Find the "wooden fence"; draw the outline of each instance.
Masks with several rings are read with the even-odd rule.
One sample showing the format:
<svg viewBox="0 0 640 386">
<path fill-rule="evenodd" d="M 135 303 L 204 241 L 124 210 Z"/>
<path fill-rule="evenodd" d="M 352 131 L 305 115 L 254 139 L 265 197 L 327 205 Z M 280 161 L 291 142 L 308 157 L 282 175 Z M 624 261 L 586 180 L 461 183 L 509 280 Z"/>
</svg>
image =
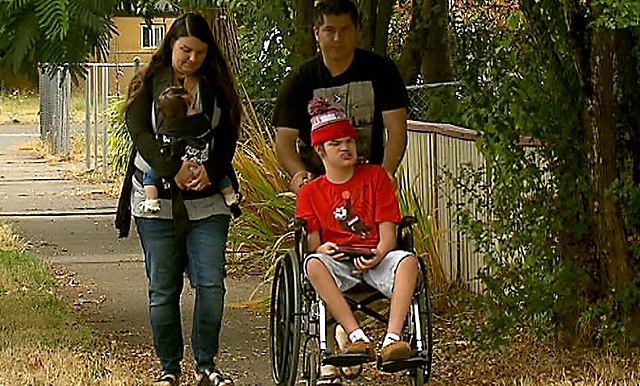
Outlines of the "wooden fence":
<svg viewBox="0 0 640 386">
<path fill-rule="evenodd" d="M 474 252 L 473 242 L 455 227 L 454 212 L 448 205 L 449 197 L 456 202 L 461 202 L 463 198 L 451 182 L 441 178 L 445 170 L 456 176 L 463 165 L 469 164 L 476 168 L 482 166 L 484 161 L 475 144 L 475 139 L 478 135 L 477 131 L 448 124 L 408 121 L 408 140 L 407 151 L 402 166 L 406 177 L 421 198 L 424 205 L 429 205 L 432 210 L 432 216 L 436 216 L 438 248 L 443 271 L 449 280 L 464 284 L 469 290 L 477 293 L 483 289 L 481 283 L 477 278 L 477 271 L 484 266 L 482 256 Z"/>
</svg>

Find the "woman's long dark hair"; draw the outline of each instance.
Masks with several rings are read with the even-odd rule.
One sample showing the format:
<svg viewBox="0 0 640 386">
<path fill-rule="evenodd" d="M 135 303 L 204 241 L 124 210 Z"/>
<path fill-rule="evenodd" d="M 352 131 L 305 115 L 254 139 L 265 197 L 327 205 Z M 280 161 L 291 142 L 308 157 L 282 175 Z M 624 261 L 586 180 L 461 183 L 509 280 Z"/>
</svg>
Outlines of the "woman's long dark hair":
<svg viewBox="0 0 640 386">
<path fill-rule="evenodd" d="M 241 113 L 241 105 L 240 98 L 235 88 L 234 78 L 218 46 L 215 41 L 210 27 L 205 18 L 196 13 L 187 13 L 174 21 L 157 51 L 153 55 L 150 62 L 133 78 L 129 86 L 125 109 L 129 108 L 133 101 L 145 91 L 146 81 L 162 67 L 172 67 L 172 46 L 178 38 L 189 36 L 197 38 L 207 45 L 207 52 L 204 60 L 196 74 L 208 84 L 216 86 L 220 89 L 228 104 L 228 119 L 234 128 L 239 129 Z M 223 108 L 223 114 L 226 113 Z"/>
</svg>

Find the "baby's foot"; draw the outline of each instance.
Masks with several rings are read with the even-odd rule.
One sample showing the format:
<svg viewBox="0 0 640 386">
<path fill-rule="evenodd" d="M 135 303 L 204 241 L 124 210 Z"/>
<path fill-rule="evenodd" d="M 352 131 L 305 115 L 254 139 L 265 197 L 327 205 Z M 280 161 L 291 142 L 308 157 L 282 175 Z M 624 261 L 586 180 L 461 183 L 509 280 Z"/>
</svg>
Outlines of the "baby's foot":
<svg viewBox="0 0 640 386">
<path fill-rule="evenodd" d="M 161 207 L 160 206 L 160 201 L 157 199 L 146 199 L 144 203 L 144 211 L 146 212 L 155 213 L 159 211 L 160 211 Z"/>
</svg>

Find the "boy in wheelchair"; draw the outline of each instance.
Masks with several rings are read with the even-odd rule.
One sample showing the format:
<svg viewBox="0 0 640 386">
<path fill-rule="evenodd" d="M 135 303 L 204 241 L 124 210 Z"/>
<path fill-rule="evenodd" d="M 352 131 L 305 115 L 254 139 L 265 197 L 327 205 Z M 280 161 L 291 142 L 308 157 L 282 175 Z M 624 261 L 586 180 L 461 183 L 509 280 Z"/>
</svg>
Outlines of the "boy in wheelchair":
<svg viewBox="0 0 640 386">
<path fill-rule="evenodd" d="M 309 103 L 309 111 L 312 117 L 311 143 L 323 162 L 327 173 L 303 185 L 297 197 L 296 217 L 306 220 L 308 232 L 308 253 L 304 262 L 305 273 L 314 289 L 325 303 L 333 316 L 348 335 L 350 344 L 342 348 L 342 355 L 358 354 L 366 356 L 368 361 L 376 360 L 375 350 L 368 336 L 359 325 L 342 293 L 364 281 L 390 299 L 390 309 L 389 322 L 379 355 L 381 362 L 404 360 L 412 356 L 411 346 L 401 338 L 404 322 L 414 294 L 419 268 L 417 258 L 409 251 L 396 250 L 396 229 L 401 217 L 393 183 L 385 170 L 379 165 L 359 165 L 357 161 L 356 131 L 344 114 L 332 106 L 323 98 L 316 97 Z"/>
</svg>

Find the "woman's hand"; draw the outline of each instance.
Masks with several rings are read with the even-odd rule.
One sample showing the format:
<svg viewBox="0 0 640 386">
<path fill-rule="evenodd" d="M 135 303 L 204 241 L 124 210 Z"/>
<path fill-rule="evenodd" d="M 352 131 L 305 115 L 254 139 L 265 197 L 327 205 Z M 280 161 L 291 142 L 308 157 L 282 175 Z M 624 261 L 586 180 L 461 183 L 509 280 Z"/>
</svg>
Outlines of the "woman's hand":
<svg viewBox="0 0 640 386">
<path fill-rule="evenodd" d="M 182 165 L 180 169 L 176 175 L 175 174 L 174 180 L 179 189 L 184 190 L 188 188 L 188 184 L 194 179 L 194 170 L 197 170 L 198 164 L 194 162 L 188 161 L 183 161 Z"/>
<path fill-rule="evenodd" d="M 198 164 L 194 163 L 196 167 L 192 172 L 193 178 L 190 182 L 187 183 L 186 188 L 190 190 L 200 191 L 207 187 L 207 186 L 211 185 L 208 175 L 205 168 L 202 164 Z"/>
</svg>

